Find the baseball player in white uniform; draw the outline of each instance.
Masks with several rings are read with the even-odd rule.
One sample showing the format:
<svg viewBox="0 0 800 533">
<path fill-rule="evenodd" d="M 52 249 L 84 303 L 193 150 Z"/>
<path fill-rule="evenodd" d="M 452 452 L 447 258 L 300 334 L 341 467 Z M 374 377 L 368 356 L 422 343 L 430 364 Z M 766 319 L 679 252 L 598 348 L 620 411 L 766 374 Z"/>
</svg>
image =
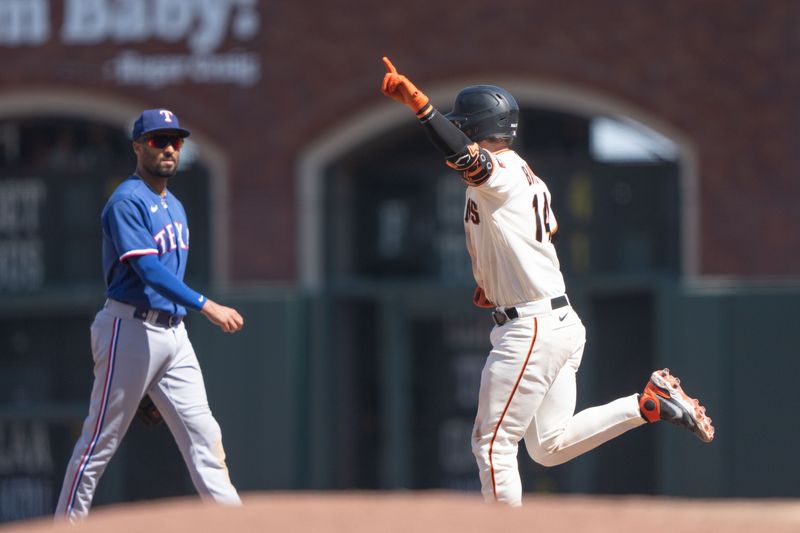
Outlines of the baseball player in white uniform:
<svg viewBox="0 0 800 533">
<path fill-rule="evenodd" d="M 643 392 L 623 397 L 607 404 L 576 413 L 576 376 L 585 344 L 585 328 L 568 300 L 553 240 L 559 230 L 547 186 L 510 147 L 516 135 L 519 109 L 512 95 L 500 87 L 484 85 L 466 87 L 457 95 L 453 111 L 443 117 L 405 76 L 400 75 L 387 57 L 383 59 L 387 72 L 383 78 L 382 93 L 412 109 L 432 143 L 443 155 L 448 166 L 459 172 L 467 186 L 464 219 L 466 241 L 477 286 L 472 300 L 480 307 L 493 308 L 492 347 L 482 373 L 477 414 L 472 435 L 472 449 L 478 464 L 484 500 L 521 506 L 521 484 L 517 464 L 518 442 L 524 438 L 528 454 L 538 463 L 550 467 L 564 463 L 629 430 L 650 422 L 666 420 L 687 428 L 707 443 L 714 437 L 713 424 L 698 401 L 689 397 L 668 369 L 653 372 Z"/>
<path fill-rule="evenodd" d="M 56 519 L 77 520 L 88 514 L 98 481 L 122 440 L 144 396 L 152 400 L 148 413 L 164 420 L 172 433 L 188 468 L 194 485 L 202 497 L 215 502 L 234 505 L 240 504 L 239 496 L 230 481 L 219 426 L 209 408 L 201 369 L 183 322 L 187 309 L 195 309 L 224 331 L 234 333 L 243 327 L 243 318 L 236 310 L 219 304 L 194 291 L 183 282 L 189 250 L 189 225 L 182 203 L 167 189 L 168 180 L 177 172 L 180 150 L 189 131 L 181 128 L 177 117 L 167 109 L 148 109 L 135 121 L 132 134 L 133 148 L 137 156 L 137 169 L 112 194 L 101 215 L 103 240 L 103 265 L 107 289 L 105 306 L 97 314 L 91 328 L 91 342 L 94 361 L 94 380 L 88 414 L 68 465 L 55 513 Z"/>
</svg>

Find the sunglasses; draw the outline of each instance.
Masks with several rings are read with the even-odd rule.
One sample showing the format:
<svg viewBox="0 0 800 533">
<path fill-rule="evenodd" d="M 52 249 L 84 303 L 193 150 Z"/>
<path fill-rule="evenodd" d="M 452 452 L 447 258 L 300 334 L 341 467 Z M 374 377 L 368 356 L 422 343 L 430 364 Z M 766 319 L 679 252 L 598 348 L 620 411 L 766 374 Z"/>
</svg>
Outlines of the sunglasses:
<svg viewBox="0 0 800 533">
<path fill-rule="evenodd" d="M 175 151 L 179 151 L 183 144 L 184 140 L 179 137 L 168 135 L 154 135 L 146 139 L 145 142 L 151 148 L 162 150 L 171 145 Z"/>
</svg>

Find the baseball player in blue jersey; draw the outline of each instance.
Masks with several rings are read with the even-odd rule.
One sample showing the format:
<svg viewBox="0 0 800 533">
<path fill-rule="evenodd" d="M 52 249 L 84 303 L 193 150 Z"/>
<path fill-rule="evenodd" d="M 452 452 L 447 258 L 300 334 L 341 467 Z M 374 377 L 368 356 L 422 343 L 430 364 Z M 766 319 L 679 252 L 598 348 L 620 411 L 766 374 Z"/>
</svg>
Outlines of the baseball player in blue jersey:
<svg viewBox="0 0 800 533">
<path fill-rule="evenodd" d="M 219 426 L 209 408 L 202 374 L 183 322 L 188 308 L 198 311 L 225 332 L 237 332 L 243 327 L 243 318 L 235 309 L 218 304 L 183 283 L 190 242 L 188 220 L 182 204 L 167 188 L 168 180 L 177 173 L 180 151 L 189 131 L 181 127 L 175 114 L 165 109 L 148 109 L 137 118 L 132 131 L 133 149 L 137 157 L 137 170 L 114 191 L 102 212 L 102 254 L 107 300 L 91 325 L 91 342 L 94 361 L 94 381 L 88 414 L 68 465 L 56 509 L 56 517 L 73 521 L 87 515 L 98 482 L 136 413 L 142 398 L 149 397 L 174 436 L 197 490 L 202 497 L 220 503 L 237 505 L 242 502 L 230 481 Z"/>
</svg>

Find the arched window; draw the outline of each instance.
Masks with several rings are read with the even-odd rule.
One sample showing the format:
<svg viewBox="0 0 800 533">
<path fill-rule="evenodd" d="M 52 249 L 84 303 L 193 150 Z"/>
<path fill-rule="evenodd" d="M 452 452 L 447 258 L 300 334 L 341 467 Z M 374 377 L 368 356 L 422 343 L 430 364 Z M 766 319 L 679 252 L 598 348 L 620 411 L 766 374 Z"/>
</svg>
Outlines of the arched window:
<svg viewBox="0 0 800 533">
<path fill-rule="evenodd" d="M 681 268 L 680 235 L 679 163 L 676 144 L 635 122 L 601 116 L 585 116 L 535 107 L 522 107 L 518 140 L 513 147 L 549 186 L 561 233 L 557 248 L 565 276 L 606 276 L 623 275 L 678 277 Z M 465 187 L 454 172 L 448 170 L 417 124 L 408 124 L 375 138 L 328 165 L 323 183 L 324 211 L 325 277 L 329 280 L 411 280 L 471 284 L 471 269 L 464 245 L 462 218 Z"/>
<path fill-rule="evenodd" d="M 322 138 L 299 157 L 298 210 L 300 233 L 298 261 L 301 284 L 320 301 L 309 328 L 320 333 L 311 340 L 310 363 L 323 378 L 312 382 L 321 399 L 310 407 L 331 425 L 318 431 L 326 446 L 314 453 L 330 453 L 344 464 L 358 464 L 358 469 L 332 473 L 335 487 L 476 488 L 475 466 L 468 445 L 481 370 L 488 348 L 489 315 L 469 304 L 474 282 L 463 230 L 465 184 L 448 168 L 405 107 L 389 103 L 359 115 Z M 694 160 L 691 146 L 662 123 L 619 102 L 565 88 L 497 81 L 512 92 L 521 105 L 519 138 L 513 147 L 549 186 L 561 233 L 556 245 L 571 299 L 585 316 L 592 340 L 588 349 L 603 363 L 600 369 L 584 364 L 582 386 L 602 390 L 604 372 L 628 372 L 645 376 L 653 363 L 653 289 L 662 281 L 694 274 L 694 243 L 691 230 L 696 216 Z M 571 483 L 563 468 L 538 479 L 560 490 L 610 489 L 586 471 L 587 485 Z M 447 111 L 460 86 L 427 92 L 440 111 Z M 642 493 L 652 489 L 652 472 L 646 461 L 638 481 L 626 478 L 623 484 Z M 653 443 L 644 443 L 639 451 L 648 454 Z"/>
<path fill-rule="evenodd" d="M 117 185 L 134 171 L 136 163 L 127 131 L 118 126 L 91 119 L 65 116 L 30 115 L 19 117 L 0 118 L 0 293 L 21 294 L 95 286 L 98 294 L 102 293 L 102 275 L 100 257 L 101 228 L 100 214 L 108 197 Z M 187 281 L 206 283 L 210 277 L 210 180 L 210 168 L 196 157 L 190 137 L 183 151 L 180 172 L 169 182 L 169 187 L 183 202 L 190 220 L 192 260 L 187 271 Z"/>
</svg>

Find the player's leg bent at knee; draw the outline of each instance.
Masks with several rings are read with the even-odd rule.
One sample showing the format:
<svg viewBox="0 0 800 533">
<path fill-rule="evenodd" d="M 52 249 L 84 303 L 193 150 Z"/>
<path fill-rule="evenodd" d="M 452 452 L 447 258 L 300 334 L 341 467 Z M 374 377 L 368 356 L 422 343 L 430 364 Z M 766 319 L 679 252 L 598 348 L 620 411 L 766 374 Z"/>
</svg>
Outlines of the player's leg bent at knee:
<svg viewBox="0 0 800 533">
<path fill-rule="evenodd" d="M 638 410 L 637 394 L 619 399 L 604 405 L 586 409 L 572 417 L 563 429 L 546 438 L 537 437 L 537 432 L 541 434 L 549 431 L 537 430 L 538 422 L 532 424 L 525 438 L 528 453 L 534 461 L 546 467 L 557 466 L 573 459 L 645 423 Z"/>
<path fill-rule="evenodd" d="M 525 433 L 525 442 L 528 453 L 533 460 L 544 466 L 554 466 L 568 461 L 640 424 L 641 420 L 634 398 L 621 399 L 609 404 L 574 414 L 577 392 L 576 375 L 581 362 L 586 340 L 585 329 L 575 314 L 575 319 L 567 325 L 555 321 L 551 315 L 542 319 L 542 351 L 554 354 L 564 353 L 566 357 L 557 374 L 537 410 L 534 418 Z"/>
<path fill-rule="evenodd" d="M 605 405 L 587 409 L 573 415 L 576 401 L 576 365 L 568 364 L 562 370 L 545 397 L 525 436 L 526 447 L 529 455 L 535 462 L 547 467 L 562 464 L 610 440 L 635 427 L 641 426 L 645 422 L 640 415 L 636 395 L 621 398 Z"/>
</svg>

